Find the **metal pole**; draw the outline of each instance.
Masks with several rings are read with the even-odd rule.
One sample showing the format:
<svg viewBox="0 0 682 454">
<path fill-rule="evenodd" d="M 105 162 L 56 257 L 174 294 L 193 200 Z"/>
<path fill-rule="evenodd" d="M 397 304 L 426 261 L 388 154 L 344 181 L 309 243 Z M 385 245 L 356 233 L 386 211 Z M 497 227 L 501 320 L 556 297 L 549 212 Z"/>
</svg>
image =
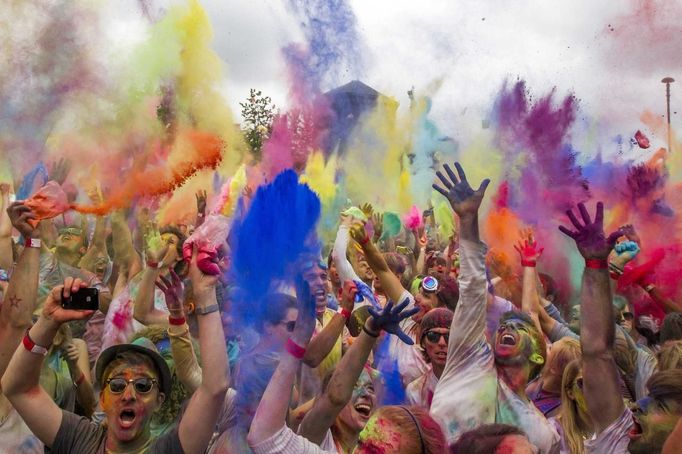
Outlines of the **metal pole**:
<svg viewBox="0 0 682 454">
<path fill-rule="evenodd" d="M 674 79 L 671 77 L 665 77 L 661 82 L 666 84 L 666 93 L 667 115 L 667 132 L 668 152 L 670 153 L 672 152 L 671 143 L 671 127 L 670 104 L 670 84 L 674 82 Z"/>
</svg>

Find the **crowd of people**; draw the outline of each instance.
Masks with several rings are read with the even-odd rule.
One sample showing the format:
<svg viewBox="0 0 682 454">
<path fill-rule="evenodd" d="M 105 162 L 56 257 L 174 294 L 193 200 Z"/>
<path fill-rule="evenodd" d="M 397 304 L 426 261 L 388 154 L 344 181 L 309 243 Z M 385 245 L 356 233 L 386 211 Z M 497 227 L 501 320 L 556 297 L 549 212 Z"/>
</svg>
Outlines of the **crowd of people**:
<svg viewBox="0 0 682 454">
<path fill-rule="evenodd" d="M 457 228 L 452 238 L 440 238 L 432 211 L 424 212 L 424 226 L 388 239 L 382 235 L 381 215 L 366 203 L 341 212 L 336 240 L 316 256 L 299 261 L 293 281 L 274 283 L 263 299 L 248 302 L 263 314 L 248 320 L 236 316 L 232 302 L 242 285 L 230 271 L 230 235 L 210 250 L 188 239 L 208 218 L 205 192 L 198 193 L 195 225 L 155 225 L 153 213 L 130 209 L 69 223 L 66 216 L 42 217 L 26 201 L 11 201 L 11 185 L 0 185 L 3 209 L 0 215 L 0 385 L 0 453 L 363 453 L 367 454 L 506 453 L 681 453 L 682 445 L 682 306 L 657 290 L 655 269 L 639 277 L 625 295 L 615 291 L 618 282 L 644 246 L 632 224 L 605 233 L 603 203 L 576 205 L 559 229 L 570 238 L 585 262 L 578 304 L 571 308 L 558 294 L 552 277 L 541 271 L 543 250 L 530 229 L 522 230 L 515 246 L 521 271 L 518 295 L 500 291 L 500 279 L 487 257 L 488 250 L 479 233 L 479 214 L 489 180 L 472 187 L 460 163 L 436 171 L 433 188 L 453 207 Z M 660 326 L 634 308 L 633 296 L 648 298 L 667 314 Z M 85 300 L 86 292 L 99 303 L 86 309 L 70 305 L 68 301 Z M 61 166 L 50 177 L 58 185 L 69 169 Z"/>
</svg>

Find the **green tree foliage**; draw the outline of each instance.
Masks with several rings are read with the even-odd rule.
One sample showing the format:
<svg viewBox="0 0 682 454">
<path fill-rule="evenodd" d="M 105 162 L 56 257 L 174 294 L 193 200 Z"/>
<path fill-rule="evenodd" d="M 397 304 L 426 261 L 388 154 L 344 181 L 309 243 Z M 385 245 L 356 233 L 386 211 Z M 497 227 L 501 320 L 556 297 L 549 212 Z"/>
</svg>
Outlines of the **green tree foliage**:
<svg viewBox="0 0 682 454">
<path fill-rule="evenodd" d="M 241 127 L 246 141 L 255 157 L 259 159 L 261 155 L 262 147 L 265 140 L 269 137 L 272 130 L 272 125 L 275 112 L 275 107 L 269 96 L 264 96 L 260 90 L 251 89 L 250 94 L 245 103 L 240 103 L 243 120 Z"/>
</svg>

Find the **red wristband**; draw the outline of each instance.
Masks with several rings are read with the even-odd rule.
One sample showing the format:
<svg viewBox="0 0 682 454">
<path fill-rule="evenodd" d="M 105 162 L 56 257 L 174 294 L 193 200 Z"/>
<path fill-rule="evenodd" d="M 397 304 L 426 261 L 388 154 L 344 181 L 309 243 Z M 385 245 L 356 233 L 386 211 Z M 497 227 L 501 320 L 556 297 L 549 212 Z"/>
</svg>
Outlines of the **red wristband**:
<svg viewBox="0 0 682 454">
<path fill-rule="evenodd" d="M 78 386 L 84 381 L 85 377 L 84 373 L 82 371 L 81 374 L 79 378 L 75 381 L 75 385 Z"/>
<path fill-rule="evenodd" d="M 346 320 L 349 320 L 351 317 L 351 311 L 348 310 L 340 307 L 337 311 L 337 313 L 341 314 Z"/>
<path fill-rule="evenodd" d="M 47 355 L 49 347 L 50 346 L 46 347 L 35 344 L 30 337 L 29 333 L 29 329 L 27 329 L 24 337 L 22 343 L 26 350 L 32 353 L 39 354 L 45 356 Z"/>
<path fill-rule="evenodd" d="M 608 260 L 604 259 L 587 259 L 586 258 L 585 263 L 586 268 L 597 269 L 608 269 L 609 265 L 608 264 Z"/>
<path fill-rule="evenodd" d="M 610 274 L 611 279 L 618 281 L 621 276 L 618 274 L 612 271 L 611 270 Z"/>
<path fill-rule="evenodd" d="M 364 246 L 365 245 L 370 241 L 370 239 L 368 235 L 365 235 L 365 237 L 359 241 L 360 244 Z"/>
<path fill-rule="evenodd" d="M 149 268 L 159 269 L 159 262 L 147 261 L 146 263 Z"/>
<path fill-rule="evenodd" d="M 304 347 L 300 346 L 290 339 L 288 339 L 285 345 L 287 352 L 296 359 L 301 360 L 305 356 L 306 350 Z"/>
<path fill-rule="evenodd" d="M 170 325 L 174 325 L 178 326 L 183 325 L 185 324 L 186 320 L 184 316 L 177 318 L 175 318 L 169 315 L 169 319 L 168 317 L 169 323 Z"/>
<path fill-rule="evenodd" d="M 530 260 L 522 259 L 521 262 L 522 266 L 525 267 L 536 267 L 536 261 L 532 260 Z"/>
</svg>

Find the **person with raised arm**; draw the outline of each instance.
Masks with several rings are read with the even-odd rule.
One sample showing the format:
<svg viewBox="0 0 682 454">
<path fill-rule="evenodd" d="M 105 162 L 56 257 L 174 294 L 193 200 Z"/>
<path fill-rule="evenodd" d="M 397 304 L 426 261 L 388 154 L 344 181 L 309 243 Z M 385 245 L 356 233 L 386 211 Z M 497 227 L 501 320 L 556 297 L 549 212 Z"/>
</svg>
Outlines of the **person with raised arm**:
<svg viewBox="0 0 682 454">
<path fill-rule="evenodd" d="M 443 186 L 433 185 L 434 189 L 446 197 L 460 220 L 460 272 L 459 277 L 460 297 L 451 326 L 446 365 L 435 390 L 431 412 L 445 428 L 449 444 L 455 442 L 463 433 L 486 424 L 503 423 L 518 427 L 526 433 L 530 441 L 544 453 L 554 453 L 559 451 L 559 436 L 554 428 L 526 396 L 525 389 L 532 374 L 544 364 L 546 352 L 544 338 L 527 314 L 515 311 L 503 314 L 492 346 L 486 341 L 486 307 L 488 287 L 485 270 L 486 245 L 479 238 L 478 214 L 489 180 L 485 178 L 476 191 L 471 187 L 461 166 L 455 162 L 457 176 L 447 163 L 444 167 L 447 176 L 439 171 L 437 175 Z"/>
<path fill-rule="evenodd" d="M 577 204 L 581 220 L 570 209 L 567 215 L 575 230 L 560 226 L 562 232 L 573 239 L 585 262 L 581 294 L 581 333 L 583 389 L 587 409 L 591 417 L 595 436 L 584 442 L 585 453 L 648 453 L 659 452 L 682 412 L 682 369 L 655 373 L 646 383 L 650 395 L 636 402 L 633 413 L 625 406 L 621 393 L 617 367 L 614 357 L 615 327 L 613 313 L 609 271 L 609 255 L 622 232 L 618 230 L 607 237 L 603 228 L 604 208 L 602 202 L 597 202 L 594 221 L 583 203 Z"/>
<path fill-rule="evenodd" d="M 60 325 L 71 320 L 88 318 L 94 312 L 63 309 L 60 299 L 78 291 L 86 285 L 78 279 L 67 278 L 62 286 L 55 287 L 49 294 L 37 323 L 25 334 L 23 342 L 17 349 L 1 382 L 3 391 L 32 431 L 54 453 L 128 452 L 153 453 L 204 453 L 213 433 L 213 429 L 227 389 L 227 356 L 221 322 L 215 295 L 216 278 L 203 273 L 196 267 L 196 249 L 192 257 L 189 273 L 198 310 L 199 340 L 204 365 L 201 384 L 190 400 L 175 430 L 155 439 L 150 437 L 150 423 L 152 414 L 162 403 L 170 389 L 170 375 L 168 367 L 153 345 L 119 344 L 104 350 L 97 362 L 96 375 L 101 387 L 100 403 L 106 415 L 106 425 L 100 425 L 58 408 L 38 382 L 43 358 Z"/>
</svg>

